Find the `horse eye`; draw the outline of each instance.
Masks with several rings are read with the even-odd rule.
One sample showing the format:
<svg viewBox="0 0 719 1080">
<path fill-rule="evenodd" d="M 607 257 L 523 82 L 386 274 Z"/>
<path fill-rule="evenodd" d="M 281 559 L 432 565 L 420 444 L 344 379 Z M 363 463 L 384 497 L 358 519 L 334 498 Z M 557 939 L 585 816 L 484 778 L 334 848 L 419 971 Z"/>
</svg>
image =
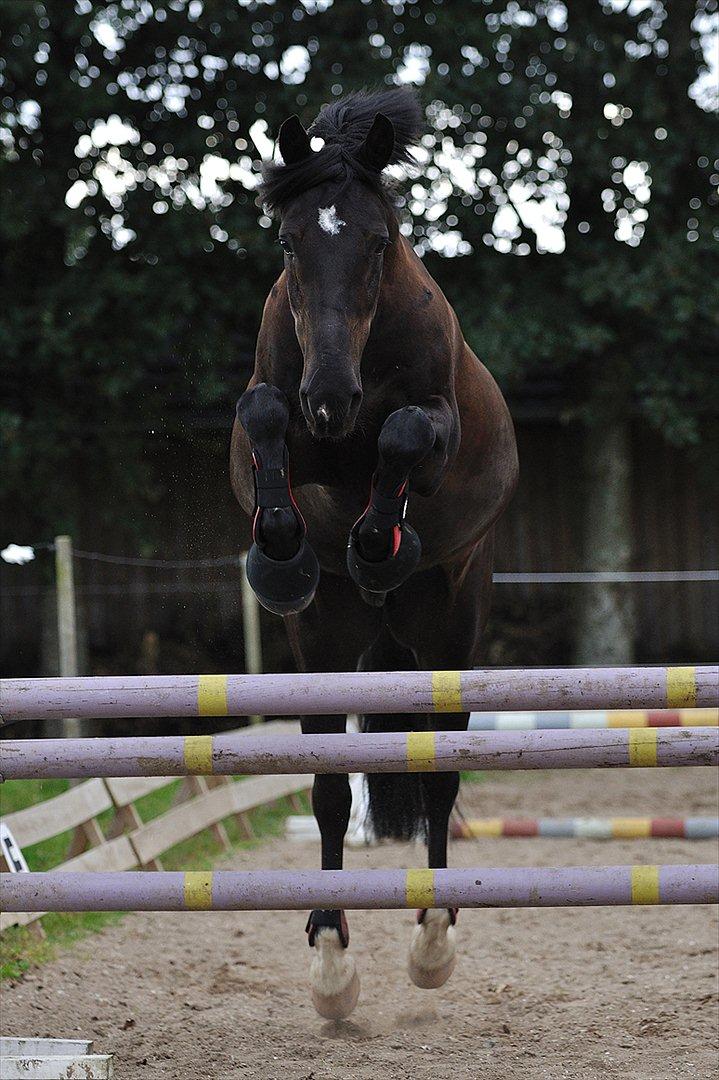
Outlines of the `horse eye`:
<svg viewBox="0 0 719 1080">
<path fill-rule="evenodd" d="M 285 252 L 289 255 L 294 255 L 291 244 L 290 240 L 286 237 L 281 236 L 277 239 L 279 244 Z"/>
<path fill-rule="evenodd" d="M 375 248 L 375 254 L 380 255 L 384 253 L 390 242 L 388 238 L 383 238 L 378 241 Z"/>
</svg>

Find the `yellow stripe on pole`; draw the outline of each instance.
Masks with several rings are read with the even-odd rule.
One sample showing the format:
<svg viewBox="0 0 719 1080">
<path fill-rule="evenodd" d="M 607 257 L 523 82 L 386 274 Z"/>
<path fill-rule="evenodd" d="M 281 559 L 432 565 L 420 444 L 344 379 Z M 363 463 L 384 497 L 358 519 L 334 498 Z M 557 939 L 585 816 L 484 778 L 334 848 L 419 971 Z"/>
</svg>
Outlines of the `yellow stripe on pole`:
<svg viewBox="0 0 719 1080">
<path fill-rule="evenodd" d="M 198 681 L 198 716 L 228 716 L 228 702 L 227 697 L 228 675 L 200 675 Z"/>
<path fill-rule="evenodd" d="M 700 708 L 692 710 L 682 710 L 680 717 L 680 725 L 689 727 L 698 726 L 714 727 L 719 726 L 719 709 L 711 708 Z"/>
<path fill-rule="evenodd" d="M 628 733 L 628 749 L 629 765 L 635 767 L 653 767 L 657 765 L 657 729 L 645 728 L 643 729 L 630 729 Z"/>
<path fill-rule="evenodd" d="M 691 708 L 696 707 L 697 699 L 696 670 L 695 666 L 684 666 L 667 668 L 667 708 Z"/>
<path fill-rule="evenodd" d="M 643 838 L 651 836 L 651 819 L 643 818 L 611 818 L 612 834 L 612 838 Z"/>
<path fill-rule="evenodd" d="M 631 867 L 631 904 L 658 904 L 660 900 L 659 879 L 659 868 L 655 865 L 636 865 Z"/>
<path fill-rule="evenodd" d="M 406 873 L 406 903 L 408 907 L 427 909 L 435 906 L 434 878 L 434 869 L 408 869 Z"/>
<path fill-rule="evenodd" d="M 609 710 L 607 713 L 607 727 L 612 728 L 634 728 L 645 727 L 647 722 L 647 714 L 645 710 Z"/>
<path fill-rule="evenodd" d="M 209 871 L 201 871 L 197 872 L 184 872 L 184 902 L 187 910 L 210 910 L 212 906 L 212 885 L 213 873 Z"/>
<path fill-rule="evenodd" d="M 407 732 L 407 772 L 430 772 L 436 770 L 436 748 L 434 731 L 427 731 L 423 732 Z"/>
<path fill-rule="evenodd" d="M 435 712 L 463 712 L 460 671 L 433 671 L 432 676 L 432 697 Z"/>
<path fill-rule="evenodd" d="M 198 736 L 186 736 L 184 740 L 184 762 L 188 773 L 196 775 L 211 775 L 213 771 L 213 737 L 209 735 L 202 735 Z"/>
</svg>

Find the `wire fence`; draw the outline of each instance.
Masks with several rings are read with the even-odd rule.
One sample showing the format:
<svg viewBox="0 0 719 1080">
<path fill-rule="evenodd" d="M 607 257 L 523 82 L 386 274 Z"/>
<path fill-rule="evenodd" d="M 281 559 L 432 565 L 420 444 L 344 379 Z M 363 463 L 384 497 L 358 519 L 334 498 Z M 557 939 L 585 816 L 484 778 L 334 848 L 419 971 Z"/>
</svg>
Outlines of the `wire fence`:
<svg viewBox="0 0 719 1080">
<path fill-rule="evenodd" d="M 586 571 L 498 572 L 493 575 L 493 584 L 652 584 L 690 582 L 707 583 L 719 581 L 719 569 L 604 571 Z M 167 559 L 127 556 L 73 549 L 74 559 L 123 566 L 163 570 L 202 570 L 218 568 L 239 568 L 244 562 L 245 553 L 197 559 Z M 172 582 L 155 585 L 138 585 L 135 590 L 139 593 L 154 592 L 191 592 L 227 588 L 227 581 L 195 583 Z M 133 585 L 119 587 L 107 586 L 88 591 L 87 595 L 115 595 L 133 591 Z M 41 589 L 26 590 L 22 586 L 5 590 L 10 595 L 36 595 Z M 55 551 L 55 544 L 45 542 L 35 545 L 26 545 L 34 551 Z"/>
<path fill-rule="evenodd" d="M 230 604 L 235 619 L 237 599 L 241 599 L 241 624 L 246 670 L 260 672 L 264 669 L 260 607 L 243 571 L 246 553 L 198 558 L 159 558 L 74 549 L 70 537 L 60 536 L 53 541 L 29 545 L 10 544 L 0 554 L 3 560 L 19 568 L 35 560 L 42 568 L 48 554 L 54 563 L 54 582 L 45 579 L 47 574 L 5 575 L 0 595 L 5 621 L 11 623 L 15 612 L 19 625 L 44 626 L 48 642 L 57 639 L 60 675 L 74 675 L 81 669 L 81 638 L 91 624 L 94 637 L 107 642 L 117 639 L 117 626 L 122 623 L 121 639 L 135 639 L 150 618 L 152 626 L 168 633 L 167 620 L 176 618 L 180 610 L 193 621 L 193 634 L 201 624 L 216 634 L 217 626 L 227 621 Z M 706 601 L 706 585 L 719 582 L 719 569 L 648 570 L 519 571 L 494 573 L 493 581 L 502 589 L 500 603 L 528 602 L 528 588 L 543 603 L 548 585 L 570 590 L 552 594 L 547 603 L 574 601 L 580 597 L 574 586 L 639 587 L 638 605 L 647 599 L 656 607 L 683 611 L 682 620 L 695 636 L 705 634 L 704 614 L 712 608 Z M 56 632 L 48 628 L 47 616 L 53 603 L 56 610 Z M 663 585 L 655 602 L 645 584 Z M 716 641 L 716 628 L 710 617 L 709 636 Z M 677 589 L 681 582 L 700 587 L 692 589 Z M 518 586 L 517 592 L 502 586 Z M 85 564 L 85 573 L 75 573 Z"/>
</svg>

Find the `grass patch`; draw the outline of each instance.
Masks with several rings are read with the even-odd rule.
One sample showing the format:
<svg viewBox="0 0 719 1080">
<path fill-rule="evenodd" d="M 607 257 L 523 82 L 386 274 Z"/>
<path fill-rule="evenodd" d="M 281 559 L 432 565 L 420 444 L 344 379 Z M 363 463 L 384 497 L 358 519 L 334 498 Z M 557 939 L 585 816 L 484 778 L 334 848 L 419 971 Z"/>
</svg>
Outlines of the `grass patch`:
<svg viewBox="0 0 719 1080">
<path fill-rule="evenodd" d="M 461 772 L 460 775 L 461 782 L 464 784 L 472 784 L 483 783 L 488 780 L 488 776 L 487 772 L 471 772 Z"/>
<path fill-rule="evenodd" d="M 41 939 L 31 927 L 11 927 L 0 936 L 0 979 L 19 979 L 24 972 L 53 958 L 59 950 L 122 920 L 127 912 L 90 912 L 86 913 L 50 913 L 40 920 L 47 937 Z M 256 839 L 246 839 L 234 817 L 225 819 L 224 824 L 229 839 L 235 849 L 252 848 L 269 838 L 281 835 L 285 819 L 293 811 L 287 798 L 250 811 L 248 815 Z M 170 849 L 162 855 L 162 866 L 168 870 L 210 870 L 225 853 L 210 831 L 206 830 Z M 3 816 L 61 794 L 71 786 L 67 780 L 29 780 L 25 781 L 6 781 L 0 788 L 0 812 Z M 66 859 L 72 836 L 71 830 L 25 849 L 24 853 L 30 869 L 36 871 L 51 869 Z M 172 807 L 181 779 L 138 799 L 135 805 L 142 820 L 146 822 L 166 812 Z M 101 827 L 105 832 L 115 812 L 109 809 L 97 817 Z M 302 792 L 303 812 L 311 812 L 308 796 Z"/>
</svg>

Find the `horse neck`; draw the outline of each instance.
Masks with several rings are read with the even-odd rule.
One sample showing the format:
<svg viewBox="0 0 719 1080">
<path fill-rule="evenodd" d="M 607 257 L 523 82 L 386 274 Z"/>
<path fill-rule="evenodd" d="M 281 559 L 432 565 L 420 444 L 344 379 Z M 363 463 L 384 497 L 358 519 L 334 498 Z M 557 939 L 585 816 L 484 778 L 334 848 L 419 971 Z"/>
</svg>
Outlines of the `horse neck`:
<svg viewBox="0 0 719 1080">
<path fill-rule="evenodd" d="M 455 313 L 443 293 L 406 239 L 400 235 L 390 249 L 390 257 L 386 259 L 378 303 L 368 346 L 370 352 L 389 347 L 393 356 L 406 355 L 416 363 L 418 354 L 426 351 L 430 342 L 443 338 L 453 354 L 461 340 L 461 334 Z"/>
</svg>

